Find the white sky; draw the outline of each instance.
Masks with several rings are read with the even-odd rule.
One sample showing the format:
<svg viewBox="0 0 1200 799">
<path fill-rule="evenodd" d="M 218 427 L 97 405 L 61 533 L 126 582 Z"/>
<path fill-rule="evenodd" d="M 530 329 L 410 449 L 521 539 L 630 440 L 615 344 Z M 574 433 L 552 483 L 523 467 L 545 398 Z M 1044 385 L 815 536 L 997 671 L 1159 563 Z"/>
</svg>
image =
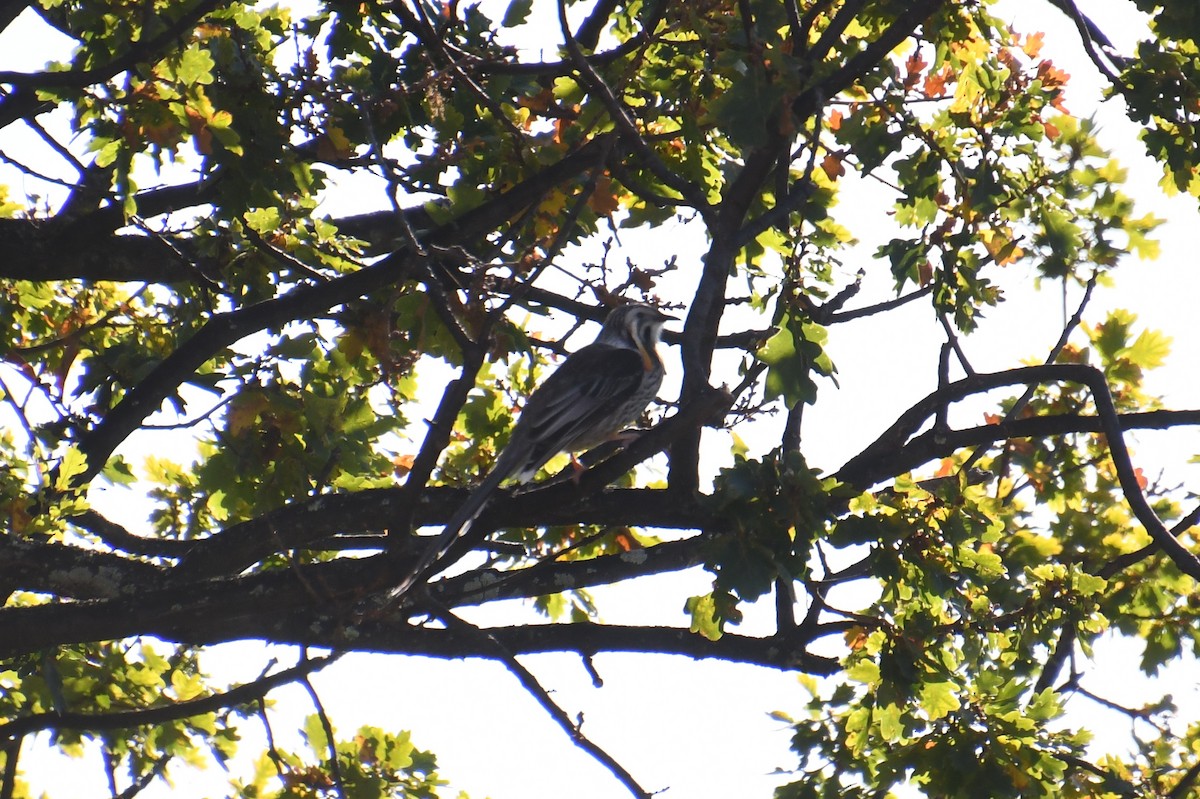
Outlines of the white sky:
<svg viewBox="0 0 1200 799">
<path fill-rule="evenodd" d="M 792 674 L 663 656 L 602 655 L 594 662 L 606 685 L 596 689 L 576 656 L 547 655 L 522 658 L 570 715 L 585 714 L 584 732 L 627 767 L 645 788 L 671 799 L 769 795 L 773 786 L 787 780 L 770 772 L 796 763 L 787 750 L 789 729 L 765 715 L 772 710 L 799 711 L 807 697 Z M 603 768 L 577 750 L 501 667 L 493 663 L 385 656 L 352 656 L 313 678 L 342 736 L 367 723 L 391 730 L 411 729 L 416 746 L 437 753 L 443 778 L 474 796 L 498 799 L 610 799 L 627 795 Z M 1099 102 L 1099 87 L 1067 21 L 1046 3 L 1006 0 L 996 7 L 1020 29 L 1047 31 L 1045 53 L 1072 75 L 1066 103 L 1078 115 L 1094 113 L 1102 127 L 1101 139 L 1131 171 L 1126 191 L 1138 199 L 1139 209 L 1170 220 L 1158 233 L 1163 255 L 1153 263 L 1128 261 L 1115 271 L 1117 289 L 1100 291 L 1088 319 L 1099 322 L 1104 308 L 1125 307 L 1140 313 L 1140 321 L 1175 336 L 1168 366 L 1149 380 L 1173 408 L 1200 408 L 1200 384 L 1190 367 L 1200 360 L 1200 337 L 1194 333 L 1197 235 L 1195 198 L 1164 198 L 1157 188 L 1161 169 L 1142 154 L 1135 127 L 1123 118 L 1119 101 Z M 935 387 L 938 330 L 923 308 L 913 307 L 831 330 L 829 349 L 839 371 L 840 389 L 826 382 L 806 421 L 805 452 L 811 463 L 830 472 L 891 422 L 900 411 Z M 1007 274 L 1009 303 L 989 313 L 981 329 L 964 343 L 979 370 L 1007 369 L 1023 358 L 1043 358 L 1061 330 L 1061 297 L 1055 288 L 1033 293 L 1033 269 L 1019 266 Z M 710 589 L 709 576 L 696 571 L 596 592 L 606 622 L 684 624 L 683 599 Z M 848 255 L 847 274 L 866 268 L 868 281 L 856 304 L 891 295 L 888 269 L 871 258 L 877 243 L 889 239 L 888 198 L 871 185 L 851 189 L 847 178 L 841 208 L 853 208 L 862 245 Z M 36 755 L 28 743 L 22 760 L 32 789 L 60 797 L 103 791 L 99 757 L 75 761 Z M 1129 706 L 1154 697 L 1154 687 L 1138 677 L 1135 650 L 1114 641 L 1097 649 L 1106 669 L 1085 679 L 1087 688 Z M 1163 468 L 1179 480 L 1196 478 L 1184 462 L 1200 449 L 1195 429 L 1133 435 L 1135 463 L 1151 476 Z M 655 263 L 676 252 L 682 262 L 697 261 L 706 243 L 686 229 L 645 234 L 623 233 L 626 245 Z M 1093 0 L 1084 8 L 1128 53 L 1144 26 L 1124 0 Z M 265 659 L 258 644 L 220 646 L 206 662 L 218 681 L 253 679 Z M 38 69 L 52 46 L 26 29 L 0 35 L 0 69 Z M 311 707 L 302 690 L 281 690 L 273 730 L 285 747 Z M 1122 719 L 1075 697 L 1068 707 L 1101 731 L 1099 746 L 1120 747 L 1128 730 Z M 172 793 L 161 789 L 147 795 L 193 797 L 222 795 L 227 775 L 215 770 L 181 778 Z M 1184 722 L 1200 719 L 1196 669 L 1188 662 L 1170 675 Z M 472 621 L 498 624 L 529 613 L 512 603 L 472 615 Z M 756 608 L 738 633 L 768 632 L 771 609 Z M 97 491 L 92 500 L 107 513 L 130 501 L 127 493 Z M 45 191 L 0 170 L 13 193 Z M 708 442 L 716 453 L 728 452 L 728 436 L 713 432 Z M 0 145 L 9 154 L 26 152 L 7 130 Z M 258 753 L 254 724 L 247 724 L 247 754 Z M 283 665 L 294 661 L 294 653 L 282 647 L 275 652 Z M 145 521 L 127 510 L 121 518 L 137 529 Z M 764 448 L 778 439 L 773 430 L 758 441 Z"/>
</svg>

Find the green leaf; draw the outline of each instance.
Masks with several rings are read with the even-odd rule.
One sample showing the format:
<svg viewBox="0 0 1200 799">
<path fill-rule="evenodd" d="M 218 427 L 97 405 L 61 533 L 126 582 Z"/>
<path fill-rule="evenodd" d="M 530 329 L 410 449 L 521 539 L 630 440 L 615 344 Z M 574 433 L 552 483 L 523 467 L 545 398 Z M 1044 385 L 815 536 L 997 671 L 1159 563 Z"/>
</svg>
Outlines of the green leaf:
<svg viewBox="0 0 1200 799">
<path fill-rule="evenodd" d="M 713 593 L 688 598 L 685 603 L 685 611 L 691 615 L 690 631 L 694 633 L 698 633 L 711 641 L 719 640 L 723 636 L 722 623 L 717 613 L 717 606 Z"/>
<path fill-rule="evenodd" d="M 503 18 L 501 23 L 503 27 L 510 28 L 515 27 L 525 23 L 532 9 L 533 4 L 533 0 L 512 0 L 509 5 Z"/>
<path fill-rule="evenodd" d="M 278 229 L 282 221 L 281 212 L 278 207 L 269 207 L 251 210 L 247 212 L 244 218 L 251 228 L 260 233 L 274 232 Z"/>
<path fill-rule="evenodd" d="M 1034 696 L 1025 709 L 1025 713 L 1029 718 L 1039 721 L 1046 721 L 1056 718 L 1062 714 L 1062 706 L 1058 695 L 1053 688 L 1047 688 Z"/>
<path fill-rule="evenodd" d="M 17 212 L 21 210 L 22 206 L 20 203 L 14 202 L 9 199 L 9 191 L 8 187 L 4 185 L 0 185 L 0 218 L 10 218 L 16 215 Z"/>
<path fill-rule="evenodd" d="M 311 714 L 305 718 L 301 732 L 311 750 L 318 755 L 325 756 L 330 743 L 324 727 L 318 714 Z"/>
<path fill-rule="evenodd" d="M 1145 369 L 1152 369 L 1162 366 L 1171 350 L 1172 338 L 1154 330 L 1144 330 L 1131 345 L 1119 351 L 1118 355 L 1126 358 L 1134 364 Z"/>
<path fill-rule="evenodd" d="M 767 399 L 782 397 L 790 406 L 800 402 L 811 402 L 816 397 L 816 387 L 810 376 L 810 365 L 797 349 L 794 336 L 786 325 L 770 338 L 757 353 L 758 357 L 769 366 L 766 382 Z"/>
<path fill-rule="evenodd" d="M 1090 596 L 1098 594 L 1105 590 L 1108 585 L 1108 581 L 1102 577 L 1097 576 L 1082 572 L 1078 572 L 1073 575 L 1073 582 L 1075 590 L 1082 596 Z"/>
<path fill-rule="evenodd" d="M 779 103 L 784 95 L 784 88 L 777 82 L 769 82 L 760 68 L 752 64 L 738 64 L 737 68 L 745 71 L 710 105 L 709 112 L 720 127 L 737 146 L 744 148 L 755 147 L 766 143 L 768 136 L 768 125 L 779 109 Z"/>
<path fill-rule="evenodd" d="M 183 52 L 178 66 L 175 71 L 177 79 L 186 85 L 209 84 L 213 81 L 212 73 L 215 63 L 208 51 L 196 45 L 194 45 Z"/>
<path fill-rule="evenodd" d="M 123 457 L 118 455 L 111 458 L 102 470 L 101 475 L 110 482 L 116 485 L 130 485 L 136 482 L 137 478 L 130 465 Z"/>
<path fill-rule="evenodd" d="M 875 719 L 878 724 L 881 737 L 888 742 L 899 740 L 903 733 L 901 706 L 893 703 L 875 709 Z"/>
<path fill-rule="evenodd" d="M 956 692 L 956 686 L 949 682 L 924 683 L 920 691 L 920 705 L 931 720 L 937 720 L 960 708 L 961 704 Z"/>
<path fill-rule="evenodd" d="M 845 673 L 847 678 L 867 685 L 877 685 L 881 678 L 880 668 L 876 662 L 866 659 L 862 659 L 853 666 L 847 669 Z"/>
<path fill-rule="evenodd" d="M 185 701 L 198 697 L 205 693 L 204 683 L 200 675 L 194 674 L 188 675 L 177 669 L 171 672 L 170 680 L 172 688 L 178 700 Z"/>
<path fill-rule="evenodd" d="M 59 463 L 55 486 L 60 490 L 67 490 L 71 487 L 72 479 L 78 475 L 83 474 L 87 469 L 87 458 L 77 447 L 70 447 L 64 453 Z"/>
</svg>

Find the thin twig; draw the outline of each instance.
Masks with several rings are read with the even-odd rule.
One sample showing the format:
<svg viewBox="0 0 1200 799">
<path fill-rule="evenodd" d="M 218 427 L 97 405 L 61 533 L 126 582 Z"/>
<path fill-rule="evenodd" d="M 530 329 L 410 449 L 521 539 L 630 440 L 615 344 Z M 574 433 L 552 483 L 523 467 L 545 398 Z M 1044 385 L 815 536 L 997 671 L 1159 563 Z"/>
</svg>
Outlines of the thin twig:
<svg viewBox="0 0 1200 799">
<path fill-rule="evenodd" d="M 956 332 L 946 318 L 944 314 L 938 312 L 937 316 L 947 336 L 947 343 L 956 355 L 960 365 L 966 375 L 972 376 L 977 373 L 970 363 L 962 347 Z"/>
<path fill-rule="evenodd" d="M 312 701 L 322 728 L 325 735 L 330 764 L 330 776 L 338 796 L 342 799 L 347 799 L 346 788 L 339 761 L 334 729 L 324 706 L 309 677 L 305 674 L 300 681 L 305 688 Z M 307 662 L 308 656 L 305 650 L 303 662 Z"/>
<path fill-rule="evenodd" d="M 173 756 L 170 752 L 154 761 L 152 767 L 135 780 L 122 793 L 114 795 L 114 799 L 131 799 L 148 787 L 153 780 L 164 773 Z"/>
<path fill-rule="evenodd" d="M 206 697 L 148 708 L 95 714 L 71 712 L 67 713 L 54 712 L 34 714 L 17 718 L 0 725 L 0 740 L 11 740 L 31 733 L 49 729 L 74 729 L 94 731 L 103 731 L 158 724 L 205 714 L 220 709 L 256 700 L 275 688 L 291 682 L 327 666 L 339 658 L 340 653 L 307 661 L 275 674 Z"/>
<path fill-rule="evenodd" d="M 828 324 L 842 323 L 888 311 L 902 306 L 926 296 L 932 292 L 934 286 L 930 283 L 915 292 L 886 301 L 861 308 L 832 314 L 824 323 Z"/>
<path fill-rule="evenodd" d="M 16 777 L 18 772 L 18 763 L 20 751 L 24 738 L 23 736 L 16 736 L 5 743 L 3 747 L 4 761 L 4 770 L 0 785 L 0 799 L 13 799 L 14 794 Z"/>
<path fill-rule="evenodd" d="M 670 169 L 650 147 L 632 120 L 624 106 L 586 58 L 570 29 L 566 13 L 565 0 L 557 0 L 560 27 L 567 50 L 587 89 L 594 94 L 607 109 L 616 127 L 646 166 L 663 184 L 676 191 L 706 219 L 713 213 L 713 209 L 698 186 L 685 179 L 677 172 Z"/>
<path fill-rule="evenodd" d="M 446 609 L 437 614 L 448 627 L 478 638 L 481 642 L 486 641 L 487 645 L 516 678 L 522 686 L 560 727 L 576 746 L 594 758 L 597 762 L 606 767 L 631 794 L 639 799 L 649 799 L 653 795 L 641 787 L 632 776 L 617 760 L 588 738 L 563 709 L 557 705 L 531 672 L 489 632 L 463 620 Z"/>
<path fill-rule="evenodd" d="M 10 387 L 0 373 L 0 392 L 3 396 L 3 401 L 9 405 L 26 435 L 27 445 L 27 451 L 34 466 L 37 483 L 37 493 L 41 493 L 46 488 L 46 477 L 42 459 L 39 454 L 40 445 L 32 425 L 25 412 L 25 407 L 33 393 L 36 383 L 31 382 L 24 401 L 18 402 Z"/>
<path fill-rule="evenodd" d="M 1094 270 L 1085 287 L 1084 294 L 1075 312 L 1065 325 L 1058 339 L 1046 357 L 1044 364 L 1051 364 L 1056 360 L 1067 344 L 1072 333 L 1082 320 L 1083 314 L 1090 301 L 1098 279 L 1098 272 Z M 1005 415 L 1004 421 L 1017 418 L 1035 396 L 1038 388 L 1037 384 L 1031 384 Z M 973 451 L 961 467 L 960 471 L 966 471 L 973 468 L 987 450 L 988 446 L 982 446 Z"/>
<path fill-rule="evenodd" d="M 286 770 L 286 762 L 278 751 L 269 717 L 267 716 L 265 698 L 259 697 L 256 703 L 259 717 L 262 722 L 267 745 L 267 756 L 275 765 L 277 774 L 282 780 Z"/>
<path fill-rule="evenodd" d="M 261 251 L 283 268 L 292 270 L 308 276 L 321 283 L 328 282 L 330 278 L 291 255 L 269 243 L 243 218 L 243 231 L 247 238 Z"/>
<path fill-rule="evenodd" d="M 1151 726 L 1162 736 L 1166 736 L 1170 734 L 1169 730 L 1153 721 L 1153 712 L 1146 708 L 1130 708 L 1096 694 L 1080 685 L 1078 681 L 1073 681 L 1070 686 L 1071 690 L 1106 708 L 1122 714 L 1134 721 L 1141 721 Z"/>
</svg>

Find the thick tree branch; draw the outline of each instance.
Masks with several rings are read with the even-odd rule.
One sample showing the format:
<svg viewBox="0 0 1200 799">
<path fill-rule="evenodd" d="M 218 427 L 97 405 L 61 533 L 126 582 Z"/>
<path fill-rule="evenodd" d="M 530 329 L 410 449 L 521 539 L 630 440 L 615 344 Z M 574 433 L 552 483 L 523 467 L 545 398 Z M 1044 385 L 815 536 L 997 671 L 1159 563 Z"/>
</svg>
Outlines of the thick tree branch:
<svg viewBox="0 0 1200 799">
<path fill-rule="evenodd" d="M 235 575 L 272 554 L 287 549 L 304 549 L 330 536 L 385 531 L 395 520 L 412 512 L 415 526 L 442 526 L 469 490 L 426 486 L 413 509 L 404 508 L 407 496 L 401 488 L 324 495 L 292 504 L 231 527 L 208 538 L 191 543 L 191 550 L 173 571 L 171 579 L 181 583 Z M 699 529 L 708 517 L 700 503 L 665 502 L 662 489 L 611 489 L 590 492 L 573 483 L 567 482 L 538 489 L 530 489 L 516 496 L 501 491 L 477 523 L 495 528 L 531 527 L 541 525 L 580 524 L 618 526 L 641 524 L 657 528 Z"/>
<path fill-rule="evenodd" d="M 0 657 L 10 657 L 50 646 L 147 634 L 181 643 L 199 645 L 250 639 L 342 649 L 418 654 L 443 657 L 491 656 L 475 640 L 455 635 L 452 631 L 415 627 L 396 621 L 351 615 L 349 603 L 374 581 L 382 579 L 391 568 L 382 555 L 363 561 L 339 561 L 304 566 L 304 581 L 290 570 L 150 592 L 108 600 L 0 609 Z M 629 627 L 586 624 L 553 625 L 511 628 L 492 632 L 514 655 L 564 650 L 590 654 L 607 651 L 652 652 L 722 659 L 784 669 L 797 668 L 828 675 L 837 669 L 837 660 L 809 655 L 804 648 L 811 639 L 843 630 L 837 625 L 819 627 L 802 640 L 760 639 L 727 635 L 714 643 L 685 629 Z M 594 569 L 592 579 L 579 581 L 582 585 L 598 583 L 596 565 L 605 561 L 645 574 L 654 549 L 543 568 L 534 585 L 522 585 L 522 596 L 563 591 L 563 575 Z M 435 584 L 434 600 L 450 599 L 453 593 L 473 589 L 469 575 Z M 688 548 L 680 543 L 667 549 L 683 554 Z"/>
<path fill-rule="evenodd" d="M 839 669 L 838 660 L 812 655 L 803 650 L 803 642 L 779 638 L 754 638 L 727 633 L 715 642 L 684 629 L 582 623 L 540 625 L 484 629 L 514 655 L 568 651 L 590 656 L 606 652 L 673 654 L 699 659 L 713 658 L 779 669 L 798 669 L 814 674 L 830 675 Z M 393 627 L 372 627 L 359 630 L 367 648 L 376 651 L 407 651 L 434 656 L 488 656 L 477 641 L 454 631 L 428 628 L 398 630 Z M 826 625 L 818 628 L 816 637 L 844 632 L 844 625 Z"/>
<path fill-rule="evenodd" d="M 111 598 L 0 609 L 0 658 L 62 644 L 117 639 L 142 634 L 154 634 L 182 642 L 199 643 L 246 638 L 278 639 L 295 618 L 336 617 L 349 625 L 370 599 L 392 584 L 395 571 L 394 555 L 383 554 L 360 558 L 294 565 L 291 569 L 260 572 L 223 579 L 193 580 L 188 573 L 176 574 L 162 568 L 119 586 L 119 592 Z M 492 599 L 527 598 L 615 582 L 629 578 L 685 569 L 703 562 L 697 537 L 683 541 L 669 542 L 633 552 L 562 563 L 543 562 L 532 568 L 506 572 L 481 569 L 435 583 L 429 593 L 439 606 L 476 605 Z"/>
<path fill-rule="evenodd" d="M 178 557 L 183 555 L 195 546 L 195 542 L 175 539 L 154 538 L 134 534 L 122 526 L 111 521 L 92 508 L 70 519 L 72 523 L 94 535 L 107 546 L 119 552 L 138 556 L 159 557 Z"/>
<path fill-rule="evenodd" d="M 0 579 L 7 590 L 17 588 L 66 598 L 89 599 L 112 598 L 131 586 L 152 584 L 162 575 L 159 567 L 113 554 L 84 549 L 80 547 L 3 535 L 0 540 Z"/>
<path fill-rule="evenodd" d="M 40 281 L 78 279 L 129 282 L 148 280 L 156 283 L 193 282 L 198 278 L 195 269 L 179 258 L 176 252 L 159 240 L 143 235 L 81 235 L 50 222 L 44 224 L 24 219 L 0 219 L 0 248 L 6 255 L 0 262 L 0 278 Z"/>
</svg>

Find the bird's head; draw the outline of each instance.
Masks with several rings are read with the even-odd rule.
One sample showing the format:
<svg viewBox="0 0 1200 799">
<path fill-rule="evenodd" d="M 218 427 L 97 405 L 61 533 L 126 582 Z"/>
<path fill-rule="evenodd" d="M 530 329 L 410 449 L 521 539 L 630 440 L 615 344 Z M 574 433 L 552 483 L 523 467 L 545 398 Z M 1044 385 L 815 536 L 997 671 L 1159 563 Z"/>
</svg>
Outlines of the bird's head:
<svg viewBox="0 0 1200 799">
<path fill-rule="evenodd" d="M 658 356 L 655 350 L 660 338 L 663 325 L 674 318 L 649 305 L 639 304 L 626 304 L 613 309 L 607 317 L 597 342 L 637 350 L 642 357 L 645 369 L 650 372 L 659 362 Z"/>
</svg>

